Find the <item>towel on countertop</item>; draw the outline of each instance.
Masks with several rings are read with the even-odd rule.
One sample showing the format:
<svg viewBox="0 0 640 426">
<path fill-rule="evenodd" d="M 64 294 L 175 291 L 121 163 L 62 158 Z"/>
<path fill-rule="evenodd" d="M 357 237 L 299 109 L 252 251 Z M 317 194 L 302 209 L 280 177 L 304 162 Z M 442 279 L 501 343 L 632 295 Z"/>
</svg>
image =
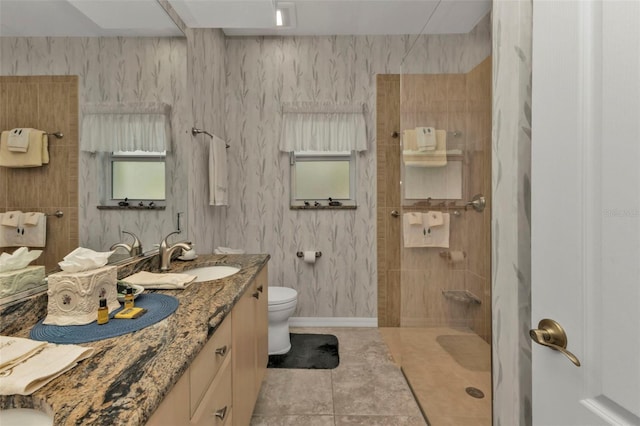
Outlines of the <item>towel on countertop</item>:
<svg viewBox="0 0 640 426">
<path fill-rule="evenodd" d="M 175 273 L 153 273 L 145 271 L 142 271 L 122 279 L 126 283 L 139 285 L 147 289 L 184 289 L 196 279 L 196 276 L 192 275 Z"/>
<path fill-rule="evenodd" d="M 90 347 L 86 347 L 75 345 L 60 345 L 43 342 L 35 342 L 28 339 L 4 336 L 0 336 L 0 354 L 3 361 L 3 366 L 0 370 L 0 395 L 30 395 L 54 379 L 76 366 L 81 361 L 93 355 L 94 349 Z"/>
<path fill-rule="evenodd" d="M 409 136 L 403 150 L 403 161 L 405 166 L 424 167 L 439 167 L 446 166 L 447 162 L 446 135 L 446 131 L 442 130 L 436 130 L 436 138 L 437 146 L 435 150 L 431 151 L 418 151 L 417 142 L 413 145 L 414 140 Z"/>
<path fill-rule="evenodd" d="M 45 132 L 37 130 L 32 130 L 29 134 L 29 144 L 26 152 L 11 152 L 8 147 L 9 131 L 2 131 L 0 138 L 0 166 L 14 168 L 38 167 L 49 163 L 48 144 L 48 137 Z"/>
<path fill-rule="evenodd" d="M 0 222 L 2 226 L 4 226 L 14 228 L 18 227 L 19 223 L 19 219 L 22 212 L 20 211 L 10 211 L 3 214 L 2 213 L 2 218 Z"/>
<path fill-rule="evenodd" d="M 210 140 L 209 153 L 209 204 L 213 206 L 228 206 L 228 172 L 226 146 L 226 142 L 214 135 Z"/>
<path fill-rule="evenodd" d="M 225 247 L 216 247 L 218 248 L 214 249 L 214 254 L 243 254 L 246 252 L 242 249 L 237 249 Z"/>
<path fill-rule="evenodd" d="M 33 129 L 29 128 L 14 128 L 9 133 L 7 146 L 9 151 L 16 152 L 20 152 L 24 153 L 27 152 L 29 144 L 29 135 Z"/>
<path fill-rule="evenodd" d="M 404 247 L 408 248 L 429 247 L 438 247 L 449 248 L 450 218 L 449 213 L 443 213 L 443 225 L 435 227 L 431 227 L 427 226 L 429 218 L 427 213 L 423 213 L 423 226 L 410 226 L 407 214 L 403 215 L 403 233 Z"/>
<path fill-rule="evenodd" d="M 439 211 L 428 211 L 427 213 L 428 221 L 427 225 L 430 227 L 435 227 L 444 225 L 444 220 L 443 213 Z"/>
<path fill-rule="evenodd" d="M 418 151 L 423 152 L 436 150 L 437 146 L 436 137 L 436 132 L 435 128 L 431 127 L 416 127 L 416 143 Z"/>
</svg>

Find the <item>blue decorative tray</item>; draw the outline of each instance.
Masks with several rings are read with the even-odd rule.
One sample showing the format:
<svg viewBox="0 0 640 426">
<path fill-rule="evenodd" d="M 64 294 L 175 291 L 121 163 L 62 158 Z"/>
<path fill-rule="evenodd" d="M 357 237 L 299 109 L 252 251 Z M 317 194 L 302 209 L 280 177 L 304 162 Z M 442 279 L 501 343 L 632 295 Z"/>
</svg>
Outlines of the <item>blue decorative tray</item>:
<svg viewBox="0 0 640 426">
<path fill-rule="evenodd" d="M 107 324 L 99 325 L 95 322 L 84 325 L 72 325 L 68 326 L 44 325 L 41 320 L 31 329 L 30 338 L 35 340 L 63 344 L 72 344 L 83 343 L 101 340 L 126 334 L 139 330 L 159 322 L 173 313 L 177 308 L 179 304 L 178 300 L 174 297 L 162 294 L 151 293 L 138 296 L 135 301 L 135 306 L 147 309 L 146 313 L 137 319 L 117 319 L 113 318 L 115 314 L 123 309 L 122 307 L 110 313 L 110 319 Z"/>
</svg>

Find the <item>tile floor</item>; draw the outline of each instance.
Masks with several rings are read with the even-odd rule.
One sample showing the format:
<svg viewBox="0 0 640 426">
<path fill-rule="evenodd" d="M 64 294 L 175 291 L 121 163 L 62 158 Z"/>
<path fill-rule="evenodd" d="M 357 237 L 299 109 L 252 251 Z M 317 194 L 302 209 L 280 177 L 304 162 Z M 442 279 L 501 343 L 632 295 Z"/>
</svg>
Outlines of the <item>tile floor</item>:
<svg viewBox="0 0 640 426">
<path fill-rule="evenodd" d="M 256 426 L 336 426 L 357 425 L 380 426 L 422 426 L 426 424 L 422 416 L 418 405 L 399 367 L 393 361 L 388 348 L 382 339 L 378 328 L 297 328 L 290 331 L 302 333 L 324 333 L 337 335 L 339 342 L 340 365 L 332 370 L 268 369 L 256 405 L 251 425 Z"/>
<path fill-rule="evenodd" d="M 431 426 L 491 426 L 491 349 L 489 344 L 467 329 L 439 328 L 383 328 L 379 329 L 392 354 L 393 358 L 402 368 Z M 465 390 L 466 386 L 480 389 L 484 394 L 484 398 L 478 399 L 469 396 Z"/>
</svg>

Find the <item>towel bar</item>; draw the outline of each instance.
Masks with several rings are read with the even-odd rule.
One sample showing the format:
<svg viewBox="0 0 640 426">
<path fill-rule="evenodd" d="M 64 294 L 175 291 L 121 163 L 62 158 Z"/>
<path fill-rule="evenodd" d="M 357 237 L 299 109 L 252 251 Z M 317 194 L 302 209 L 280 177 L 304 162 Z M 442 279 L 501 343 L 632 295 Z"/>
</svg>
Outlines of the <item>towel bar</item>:
<svg viewBox="0 0 640 426">
<path fill-rule="evenodd" d="M 54 132 L 50 132 L 45 134 L 49 136 L 54 136 L 58 139 L 59 139 L 63 138 L 64 134 L 62 132 L 58 131 Z"/>
<path fill-rule="evenodd" d="M 45 214 L 45 216 L 54 216 L 58 218 L 62 218 L 64 215 L 64 214 L 61 210 L 57 210 L 55 213 L 49 214 Z"/>
<path fill-rule="evenodd" d="M 195 136 L 202 133 L 203 134 L 205 134 L 212 138 L 213 138 L 213 135 L 205 130 L 200 129 L 193 127 L 191 131 L 192 135 Z M 230 148 L 230 146 L 229 144 L 225 142 L 225 146 L 226 148 Z"/>
</svg>

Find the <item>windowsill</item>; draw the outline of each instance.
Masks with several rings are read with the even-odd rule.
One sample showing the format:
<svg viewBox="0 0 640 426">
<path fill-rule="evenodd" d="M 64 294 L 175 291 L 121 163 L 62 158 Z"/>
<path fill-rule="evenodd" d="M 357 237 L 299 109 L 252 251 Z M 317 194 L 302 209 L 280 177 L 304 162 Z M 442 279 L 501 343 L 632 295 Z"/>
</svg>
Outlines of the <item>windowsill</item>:
<svg viewBox="0 0 640 426">
<path fill-rule="evenodd" d="M 289 210 L 353 210 L 357 209 L 357 205 L 328 206 L 326 205 L 316 206 L 298 206 L 292 205 Z"/>
<path fill-rule="evenodd" d="M 157 210 L 165 210 L 167 206 L 153 206 L 155 207 L 143 206 L 134 205 L 126 206 L 101 205 L 97 205 L 97 209 L 102 210 L 152 210 L 150 211 Z"/>
</svg>

